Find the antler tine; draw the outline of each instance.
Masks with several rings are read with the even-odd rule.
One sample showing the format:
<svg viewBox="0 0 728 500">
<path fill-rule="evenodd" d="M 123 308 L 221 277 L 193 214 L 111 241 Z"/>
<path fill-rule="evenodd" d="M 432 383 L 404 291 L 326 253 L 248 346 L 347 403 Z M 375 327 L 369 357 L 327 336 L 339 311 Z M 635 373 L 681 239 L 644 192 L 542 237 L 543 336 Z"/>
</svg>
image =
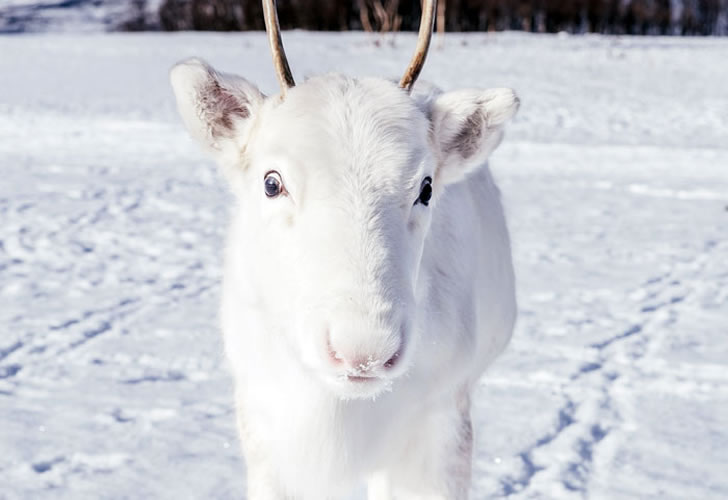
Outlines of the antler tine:
<svg viewBox="0 0 728 500">
<path fill-rule="evenodd" d="M 421 21 L 420 22 L 418 38 L 416 50 L 400 82 L 400 86 L 410 92 L 421 71 L 425 61 L 429 47 L 432 34 L 435 16 L 436 4 L 436 0 L 423 0 Z"/>
<path fill-rule="evenodd" d="M 281 90 L 284 95 L 287 89 L 295 86 L 295 82 L 288 64 L 281 38 L 280 31 L 280 27 L 277 14 L 276 0 L 262 0 L 265 24 L 277 77 L 281 86 Z"/>
</svg>

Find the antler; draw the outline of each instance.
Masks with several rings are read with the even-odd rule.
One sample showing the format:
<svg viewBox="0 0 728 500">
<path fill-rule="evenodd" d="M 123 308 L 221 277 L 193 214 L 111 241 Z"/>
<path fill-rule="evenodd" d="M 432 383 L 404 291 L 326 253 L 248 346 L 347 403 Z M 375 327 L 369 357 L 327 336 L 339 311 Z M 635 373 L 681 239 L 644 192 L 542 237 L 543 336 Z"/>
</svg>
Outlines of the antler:
<svg viewBox="0 0 728 500">
<path fill-rule="evenodd" d="M 274 64 L 279 82 L 281 86 L 281 90 L 284 95 L 287 89 L 295 86 L 295 82 L 288 64 L 281 38 L 280 29 L 277 13 L 276 0 L 262 0 L 266 30 L 268 37 Z"/>
<path fill-rule="evenodd" d="M 422 11 L 416 50 L 400 82 L 399 86 L 410 92 L 412 87 L 422 70 L 429 47 L 432 34 L 437 0 L 423 0 Z"/>
<path fill-rule="evenodd" d="M 262 0 L 265 23 L 274 64 L 283 95 L 288 89 L 296 85 L 287 61 L 280 34 L 280 28 L 277 13 L 276 0 Z M 410 92 L 423 67 L 429 47 L 433 29 L 436 7 L 436 0 L 423 0 L 422 11 L 416 50 L 400 82 L 400 86 Z"/>
</svg>

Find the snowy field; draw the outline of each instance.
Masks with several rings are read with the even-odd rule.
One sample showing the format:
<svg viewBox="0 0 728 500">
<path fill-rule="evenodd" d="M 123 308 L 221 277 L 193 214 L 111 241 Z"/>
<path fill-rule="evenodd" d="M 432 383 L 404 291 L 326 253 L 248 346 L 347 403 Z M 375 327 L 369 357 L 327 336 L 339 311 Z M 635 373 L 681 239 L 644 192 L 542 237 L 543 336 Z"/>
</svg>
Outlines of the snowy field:
<svg viewBox="0 0 728 500">
<path fill-rule="evenodd" d="M 117 30 L 129 22 L 145 20 L 148 25 L 159 25 L 158 11 L 163 0 L 142 0 L 142 9 L 135 8 L 135 4 L 139 5 L 139 0 L 0 0 L 0 33 L 56 32 L 75 33 L 92 33 Z"/>
<path fill-rule="evenodd" d="M 520 318 L 511 347 L 484 377 L 475 399 L 476 440 L 473 499 L 728 499 L 728 63 L 728 40 L 500 35 L 453 35 L 431 54 L 422 76 L 448 89 L 466 86 L 512 86 L 522 97 L 521 111 L 491 163 L 509 215 L 519 288 Z M 199 54 L 224 70 L 239 72 L 272 93 L 277 86 L 263 34 L 40 35 L 0 37 L 0 499 L 243 499 L 245 475 L 234 431 L 231 386 L 216 325 L 222 241 L 230 196 L 213 165 L 187 137 L 178 121 L 167 79 L 167 68 L 183 57 Z M 299 77 L 328 70 L 397 78 L 410 56 L 415 38 L 403 35 L 378 47 L 364 34 L 335 35 L 296 33 L 284 34 L 293 71 Z"/>
</svg>

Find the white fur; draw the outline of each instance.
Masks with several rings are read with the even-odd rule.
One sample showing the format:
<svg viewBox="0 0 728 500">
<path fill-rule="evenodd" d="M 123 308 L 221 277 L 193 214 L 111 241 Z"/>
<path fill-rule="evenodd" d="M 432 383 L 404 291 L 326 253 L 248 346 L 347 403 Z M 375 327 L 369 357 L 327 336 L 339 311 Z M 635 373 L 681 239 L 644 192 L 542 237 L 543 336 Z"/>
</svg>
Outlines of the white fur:
<svg viewBox="0 0 728 500">
<path fill-rule="evenodd" d="M 309 79 L 285 95 L 266 98 L 243 78 L 218 74 L 199 59 L 176 65 L 171 76 L 180 112 L 192 135 L 215 155 L 237 196 L 226 251 L 221 315 L 226 349 L 235 377 L 238 424 L 248 469 L 248 499 L 337 499 L 368 478 L 370 498 L 466 499 L 471 462 L 470 391 L 485 368 L 506 346 L 512 333 L 516 309 L 509 239 L 497 188 L 487 166 L 487 157 L 501 140 L 503 126 L 517 111 L 518 99 L 507 89 L 445 93 L 421 84 L 412 97 L 392 83 L 379 79 L 353 79 L 333 74 Z M 270 169 L 280 173 L 288 194 L 267 199 L 262 180 Z M 432 176 L 434 195 L 428 207 L 416 202 L 423 178 Z"/>
</svg>

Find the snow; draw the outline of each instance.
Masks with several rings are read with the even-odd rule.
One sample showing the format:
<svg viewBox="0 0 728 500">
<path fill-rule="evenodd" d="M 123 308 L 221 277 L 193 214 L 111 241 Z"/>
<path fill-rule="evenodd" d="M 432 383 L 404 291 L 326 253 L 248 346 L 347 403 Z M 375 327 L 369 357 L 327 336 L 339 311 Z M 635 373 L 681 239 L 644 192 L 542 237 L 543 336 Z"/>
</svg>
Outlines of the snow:
<svg viewBox="0 0 728 500">
<path fill-rule="evenodd" d="M 484 377 L 475 399 L 476 441 L 472 498 L 728 498 L 728 172 L 728 40 L 543 36 L 507 33 L 495 35 L 450 35 L 430 56 L 422 77 L 449 89 L 470 86 L 509 86 L 518 89 L 523 107 L 491 164 L 503 193 L 513 237 L 521 314 L 511 347 Z M 240 72 L 270 93 L 277 85 L 263 34 L 32 35 L 0 37 L 0 498 L 244 498 L 245 476 L 234 429 L 231 385 L 216 325 L 222 240 L 231 198 L 210 160 L 188 139 L 177 118 L 166 72 L 177 59 L 198 54 L 223 70 Z M 296 32 L 283 34 L 296 77 L 328 71 L 396 77 L 405 66 L 415 39 L 405 34 L 377 46 L 367 34 L 315 34 Z"/>
<path fill-rule="evenodd" d="M 77 33 L 82 32 L 102 32 L 123 29 L 124 25 L 131 21 L 143 21 L 148 27 L 153 28 L 159 25 L 158 12 L 163 0 L 145 0 L 141 9 L 134 6 L 134 0 L 0 0 L 0 33 L 55 32 Z"/>
</svg>

